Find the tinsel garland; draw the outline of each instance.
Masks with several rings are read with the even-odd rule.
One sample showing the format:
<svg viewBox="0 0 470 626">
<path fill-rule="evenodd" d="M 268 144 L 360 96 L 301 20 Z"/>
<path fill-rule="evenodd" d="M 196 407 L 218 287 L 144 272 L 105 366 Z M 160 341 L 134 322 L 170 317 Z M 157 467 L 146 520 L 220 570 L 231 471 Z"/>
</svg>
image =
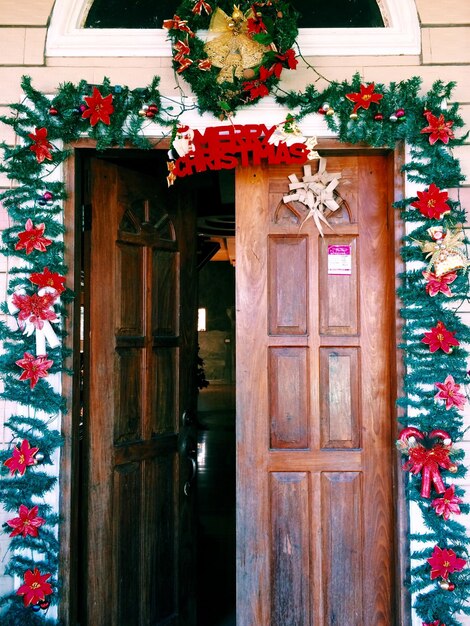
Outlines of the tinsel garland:
<svg viewBox="0 0 470 626">
<path fill-rule="evenodd" d="M 101 85 L 61 85 L 51 100 L 33 88 L 28 78 L 23 78 L 24 102 L 11 106 L 13 114 L 0 119 L 13 128 L 20 142 L 14 147 L 3 144 L 4 161 L 0 170 L 17 183 L 0 196 L 9 214 L 12 226 L 4 231 L 2 253 L 21 258 L 21 265 L 10 268 L 9 294 L 20 288 L 30 297 L 37 291 L 30 279 L 33 273 L 49 272 L 64 275 L 61 212 L 65 193 L 63 181 L 48 182 L 44 179 L 71 154 L 66 146 L 84 135 L 96 139 L 98 150 L 130 143 L 139 148 L 152 147 L 142 129 L 154 119 L 161 125 L 174 123 L 172 106 L 162 104 L 157 77 L 148 88 L 135 90 L 111 85 L 106 79 Z M 431 241 L 428 229 L 440 224 L 446 232 L 465 222 L 465 213 L 458 200 L 447 199 L 450 210 L 439 219 L 427 217 L 416 209 L 417 197 L 400 199 L 396 206 L 409 228 L 400 253 L 408 268 L 402 275 L 398 294 L 402 302 L 403 334 L 402 348 L 405 370 L 399 420 L 402 427 L 413 427 L 425 433 L 444 429 L 456 443 L 464 437 L 462 412 L 435 400 L 435 383 L 442 383 L 450 375 L 460 386 L 466 382 L 467 352 L 462 346 L 470 342 L 470 330 L 460 319 L 457 311 L 469 292 L 467 272 L 460 269 L 451 285 L 451 296 L 429 294 L 423 274 L 428 262 L 419 242 Z M 311 84 L 301 93 L 278 95 L 277 100 L 296 113 L 297 122 L 306 115 L 320 111 L 329 127 L 344 143 L 394 147 L 400 140 L 407 143 L 410 157 L 402 172 L 423 190 L 435 184 L 440 190 L 460 187 L 464 177 L 451 149 L 466 138 L 430 141 L 425 114 L 443 115 L 454 131 L 464 126 L 456 103 L 448 104 L 454 85 L 437 81 L 427 93 L 420 95 L 421 81 L 418 77 L 388 85 L 376 84 L 368 90 L 383 97 L 373 99 L 370 106 L 358 95 L 365 89 L 358 74 L 350 82 L 332 83 L 321 93 Z M 50 426 L 65 408 L 65 402 L 44 376 L 32 388 L 28 380 L 21 380 L 17 362 L 35 351 L 35 335 L 26 336 L 7 323 L 1 323 L 0 334 L 4 349 L 0 362 L 4 387 L 0 397 L 23 406 L 25 415 L 13 415 L 6 424 L 12 433 L 11 448 L 0 453 L 1 464 L 0 503 L 15 518 L 20 506 L 39 506 L 39 516 L 46 520 L 36 536 L 13 536 L 6 573 L 23 577 L 26 570 L 40 569 L 41 573 L 51 573 L 51 603 L 59 603 L 57 515 L 43 500 L 56 484 L 58 470 L 45 471 L 56 460 L 61 435 Z M 431 579 L 429 560 L 435 547 L 453 550 L 460 559 L 469 557 L 469 541 L 464 526 L 451 517 L 437 515 L 432 500 L 421 496 L 421 477 L 418 472 L 407 480 L 407 497 L 419 505 L 427 531 L 410 537 L 412 544 L 423 542 L 423 549 L 412 549 L 409 588 L 415 595 L 415 610 L 424 623 L 440 623 L 450 626 L 459 626 L 458 613 L 470 615 L 470 567 L 452 573 L 453 590 L 446 590 Z M 1 599 L 2 622 L 5 626 L 51 624 L 46 612 L 33 612 L 16 593 Z M 24 474 L 7 477 L 8 469 L 4 464 L 24 439 L 38 449 L 39 463 L 27 467 Z M 439 321 L 455 335 L 459 345 L 449 352 L 432 352 L 422 339 Z M 53 242 L 43 250 L 32 249 L 29 255 L 17 245 L 28 219 L 35 227 L 44 224 L 44 236 Z M 64 372 L 65 349 L 62 345 L 46 351 L 53 363 L 47 374 Z M 467 471 L 459 451 L 451 458 L 459 466 L 456 475 L 442 469 L 442 478 L 448 487 L 454 477 L 462 478 Z M 61 314 L 73 294 L 66 289 L 54 307 Z M 33 138 L 46 128 L 48 144 L 42 143 L 35 152 Z M 96 116 L 84 114 L 87 100 L 97 103 Z M 460 511 L 468 514 L 470 505 L 460 504 Z M 463 489 L 455 486 L 455 496 L 463 496 Z M 5 302 L 2 311 L 11 314 Z M 98 108 L 107 97 L 108 105 Z M 198 108 L 203 111 L 206 105 L 203 101 Z"/>
</svg>

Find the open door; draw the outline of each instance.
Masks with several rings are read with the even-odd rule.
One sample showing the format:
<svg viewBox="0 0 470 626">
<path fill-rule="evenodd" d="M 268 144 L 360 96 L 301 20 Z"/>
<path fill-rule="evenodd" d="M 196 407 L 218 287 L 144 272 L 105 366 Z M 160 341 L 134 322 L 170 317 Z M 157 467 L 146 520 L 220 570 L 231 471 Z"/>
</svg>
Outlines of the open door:
<svg viewBox="0 0 470 626">
<path fill-rule="evenodd" d="M 328 155 L 328 172 L 342 172 L 342 194 L 349 205 L 330 218 L 334 231 L 325 227 L 325 238 L 320 237 L 312 219 L 303 224 L 285 207 L 276 214 L 277 207 L 288 190 L 288 175 L 295 173 L 301 179 L 303 170 L 294 166 L 239 168 L 236 179 L 237 199 L 236 279 L 237 295 L 237 626 L 390 626 L 396 623 L 394 592 L 393 444 L 395 428 L 393 388 L 394 341 L 394 243 L 390 217 L 392 174 L 391 160 L 386 155 L 349 153 Z"/>
<path fill-rule="evenodd" d="M 196 314 L 196 215 L 182 187 L 170 196 L 157 177 L 102 159 L 89 159 L 89 202 L 85 218 L 85 329 L 83 449 L 84 485 L 82 501 L 83 555 L 82 626 L 191 626 L 195 625 L 194 558 L 195 535 L 193 486 L 196 470 L 196 439 L 193 419 L 197 392 L 195 374 L 197 353 Z"/>
</svg>

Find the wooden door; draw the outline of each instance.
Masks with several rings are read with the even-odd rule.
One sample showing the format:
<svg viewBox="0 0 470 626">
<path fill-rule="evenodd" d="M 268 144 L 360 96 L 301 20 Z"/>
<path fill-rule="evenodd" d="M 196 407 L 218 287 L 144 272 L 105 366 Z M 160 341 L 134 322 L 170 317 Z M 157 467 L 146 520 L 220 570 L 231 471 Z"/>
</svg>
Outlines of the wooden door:
<svg viewBox="0 0 470 626">
<path fill-rule="evenodd" d="M 295 172 L 300 180 L 304 171 L 291 166 L 244 168 L 237 171 L 237 415 L 238 493 L 237 510 L 238 626 L 390 626 L 395 623 L 393 593 L 394 548 L 392 474 L 394 418 L 391 385 L 393 358 L 394 258 L 393 239 L 387 223 L 390 207 L 390 160 L 383 156 L 345 154 L 327 158 L 327 171 L 342 172 L 341 192 L 350 208 L 331 218 L 334 232 L 325 227 L 325 238 L 320 237 L 311 218 L 302 226 L 290 211 L 282 209 L 276 224 L 275 211 L 288 186 L 287 176 Z M 349 246 L 351 271 L 337 276 L 337 263 L 329 256 L 341 246 Z"/>
<path fill-rule="evenodd" d="M 191 418 L 195 408 L 196 390 L 194 375 L 196 348 L 195 213 L 182 190 L 169 195 L 157 178 L 99 159 L 90 160 L 91 217 L 85 239 L 89 244 L 85 275 L 88 297 L 86 305 L 85 398 L 83 457 L 86 462 L 83 519 L 85 542 L 83 598 L 86 626 L 193 626 L 195 613 L 194 579 L 194 506 L 191 481 L 195 476 L 196 447 Z"/>
</svg>

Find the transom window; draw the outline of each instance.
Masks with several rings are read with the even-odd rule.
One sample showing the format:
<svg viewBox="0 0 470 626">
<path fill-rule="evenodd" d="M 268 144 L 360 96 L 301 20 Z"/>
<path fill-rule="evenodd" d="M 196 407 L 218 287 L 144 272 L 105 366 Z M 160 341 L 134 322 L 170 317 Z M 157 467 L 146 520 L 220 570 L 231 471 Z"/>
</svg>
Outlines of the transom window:
<svg viewBox="0 0 470 626">
<path fill-rule="evenodd" d="M 296 8 L 300 15 L 299 25 L 303 28 L 383 28 L 386 24 L 377 0 L 327 0 L 323 2 L 308 0 L 293 0 L 291 4 Z M 154 29 L 161 28 L 164 19 L 171 18 L 175 10 L 175 2 L 171 0 L 132 0 L 94 0 L 86 16 L 84 27 L 98 29 L 108 28 L 131 29 Z"/>
<path fill-rule="evenodd" d="M 53 11 L 47 37 L 46 57 L 172 57 L 172 52 L 167 31 L 161 27 L 164 19 L 172 18 L 178 5 L 178 0 L 55 0 Z M 297 40 L 303 56 L 346 56 L 417 55 L 421 52 L 420 26 L 414 0 L 292 0 L 293 5 L 301 15 L 298 23 L 299 33 Z"/>
</svg>

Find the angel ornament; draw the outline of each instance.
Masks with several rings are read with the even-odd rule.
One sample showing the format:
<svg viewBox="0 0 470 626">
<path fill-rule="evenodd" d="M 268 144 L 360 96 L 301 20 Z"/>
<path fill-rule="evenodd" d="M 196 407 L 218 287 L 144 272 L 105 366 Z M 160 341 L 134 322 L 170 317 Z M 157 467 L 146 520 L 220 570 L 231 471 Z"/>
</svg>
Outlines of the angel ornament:
<svg viewBox="0 0 470 626">
<path fill-rule="evenodd" d="M 204 49 L 213 66 L 221 68 L 217 78 L 217 82 L 234 82 L 234 77 L 242 79 L 244 70 L 260 65 L 266 52 L 270 48 L 253 40 L 248 34 L 248 19 L 255 16 L 251 8 L 244 13 L 235 5 L 231 16 L 227 15 L 222 9 L 217 8 L 212 17 L 209 28 L 209 33 L 222 33 L 215 38 L 205 43 Z"/>
</svg>

